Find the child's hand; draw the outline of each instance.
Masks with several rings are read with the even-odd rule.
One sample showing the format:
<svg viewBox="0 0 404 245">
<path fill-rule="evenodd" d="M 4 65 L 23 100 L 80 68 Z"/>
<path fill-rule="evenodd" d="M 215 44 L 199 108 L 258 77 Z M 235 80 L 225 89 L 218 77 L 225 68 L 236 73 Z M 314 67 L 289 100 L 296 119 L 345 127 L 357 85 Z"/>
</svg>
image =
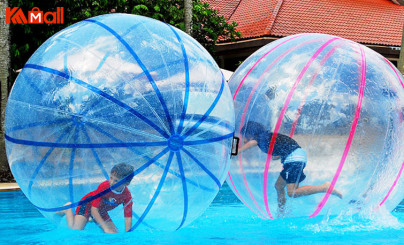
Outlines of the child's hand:
<svg viewBox="0 0 404 245">
<path fill-rule="evenodd" d="M 114 229 L 106 228 L 108 229 L 104 229 L 104 232 L 107 233 L 116 233 L 118 232 Z"/>
</svg>

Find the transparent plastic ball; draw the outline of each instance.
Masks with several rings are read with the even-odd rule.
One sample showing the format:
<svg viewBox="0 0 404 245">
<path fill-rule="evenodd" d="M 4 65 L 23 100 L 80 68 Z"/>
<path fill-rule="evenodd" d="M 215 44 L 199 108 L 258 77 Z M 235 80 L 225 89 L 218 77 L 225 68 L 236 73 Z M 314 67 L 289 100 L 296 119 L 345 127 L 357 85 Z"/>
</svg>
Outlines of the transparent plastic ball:
<svg viewBox="0 0 404 245">
<path fill-rule="evenodd" d="M 235 104 L 236 122 L 235 136 L 240 137 L 240 153 L 233 157 L 227 181 L 234 192 L 244 203 L 260 217 L 264 218 L 291 217 L 314 217 L 320 214 L 339 214 L 348 210 L 358 210 L 366 207 L 392 209 L 404 198 L 404 177 L 402 173 L 404 165 L 404 125 L 403 121 L 404 91 L 403 78 L 397 69 L 386 59 L 372 50 L 360 44 L 334 36 L 322 34 L 301 34 L 283 38 L 264 46 L 249 57 L 235 72 L 229 82 Z M 254 128 L 262 127 L 257 135 L 250 132 Z"/>
<path fill-rule="evenodd" d="M 61 223 L 57 213 L 71 207 L 74 212 L 78 205 L 89 203 L 91 199 L 81 200 L 85 195 L 97 189 L 100 184 L 109 179 L 112 167 L 122 162 L 133 166 L 134 172 L 121 180 L 120 185 L 134 176 L 128 187 L 133 201 L 132 213 L 133 223 L 132 230 L 143 227 L 167 230 L 175 230 L 188 224 L 200 215 L 211 203 L 225 179 L 229 168 L 231 144 L 234 130 L 234 109 L 231 94 L 219 68 L 208 52 L 195 40 L 183 32 L 167 24 L 145 17 L 123 14 L 109 14 L 81 21 L 59 32 L 46 41 L 33 55 L 23 68 L 14 85 L 7 104 L 5 128 L 5 134 L 8 160 L 14 177 L 29 200 L 48 218 Z M 121 232 L 124 224 L 123 204 L 107 212 Z M 96 198 L 101 198 L 107 193 L 102 193 Z"/>
</svg>

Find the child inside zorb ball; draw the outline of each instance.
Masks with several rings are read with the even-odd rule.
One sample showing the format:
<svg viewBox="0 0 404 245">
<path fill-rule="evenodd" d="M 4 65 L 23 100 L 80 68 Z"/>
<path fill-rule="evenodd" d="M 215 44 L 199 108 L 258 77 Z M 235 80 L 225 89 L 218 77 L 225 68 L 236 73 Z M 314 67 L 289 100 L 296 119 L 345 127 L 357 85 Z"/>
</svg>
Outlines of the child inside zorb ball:
<svg viewBox="0 0 404 245">
<path fill-rule="evenodd" d="M 270 146 L 271 139 L 275 138 L 272 159 L 276 160 L 280 159 L 283 166 L 283 168 L 276 182 L 275 187 L 277 192 L 279 212 L 283 214 L 286 202 L 285 191 L 285 186 L 287 191 L 288 196 L 292 198 L 310 195 L 318 193 L 325 193 L 330 186 L 330 182 L 326 182 L 321 185 L 314 185 L 298 186 L 306 177 L 303 171 L 307 163 L 307 157 L 306 153 L 295 140 L 288 136 L 281 134 L 275 134 L 269 131 L 265 130 L 265 127 L 259 123 L 251 121 L 241 129 L 241 133 L 245 135 L 244 142 L 245 144 L 238 150 L 241 152 L 257 145 L 262 152 L 267 153 Z M 342 195 L 337 189 L 333 189 L 332 194 L 342 199 Z"/>
<path fill-rule="evenodd" d="M 172 26 L 146 17 L 127 14 L 108 14 L 87 19 L 70 26 L 51 37 L 34 53 L 24 66 L 14 84 L 7 103 L 5 126 L 6 147 L 10 168 L 21 189 L 30 201 L 46 218 L 58 224 L 61 220 L 57 212 L 81 206 L 70 226 L 81 230 L 92 216 L 100 226 L 111 218 L 120 232 L 125 230 L 124 223 L 130 216 L 129 207 L 132 206 L 132 226 L 129 231 L 137 229 L 176 230 L 189 224 L 203 213 L 217 194 L 226 177 L 230 162 L 230 148 L 234 131 L 234 113 L 230 90 L 219 68 L 209 53 L 192 37 Z M 100 183 L 110 179 L 110 171 L 114 165 L 123 162 L 133 166 L 133 179 L 127 187 L 136 198 L 131 205 L 126 196 L 123 203 L 113 196 L 119 202 L 126 207 L 126 216 L 122 217 L 121 206 L 102 212 L 99 205 L 98 210 L 103 222 L 98 222 L 92 210 L 97 199 L 107 193 L 83 199 L 85 195 L 96 190 Z M 116 232 L 116 227 L 111 225 L 102 228 L 107 232 Z M 130 181 L 124 176 L 114 176 L 118 179 L 125 178 L 119 185 Z M 110 183 L 102 187 L 115 189 Z"/>
<path fill-rule="evenodd" d="M 403 161 L 404 123 L 402 112 L 404 97 L 404 80 L 399 71 L 385 58 L 365 46 L 343 38 L 324 34 L 302 33 L 277 40 L 259 49 L 241 64 L 230 79 L 229 85 L 233 95 L 236 117 L 236 126 L 235 135 L 241 138 L 241 152 L 237 157 L 233 157 L 228 177 L 229 186 L 242 202 L 260 217 L 266 219 L 272 219 L 278 217 L 314 217 L 318 215 L 338 215 L 349 210 L 374 210 L 381 207 L 391 211 L 402 199 L 402 174 L 404 167 Z M 311 184 L 301 186 L 300 182 Z M 306 166 L 306 154 L 309 161 Z M 280 162 L 273 158 L 280 157 Z"/>
<path fill-rule="evenodd" d="M 133 177 L 133 167 L 125 163 L 121 163 L 114 166 L 111 171 L 109 180 L 103 182 L 98 186 L 97 190 L 91 192 L 85 195 L 81 200 L 82 205 L 78 206 L 74 216 L 71 208 L 58 212 L 62 215 L 66 215 L 68 226 L 70 228 L 78 230 L 83 230 L 90 219 L 95 222 L 96 222 L 105 233 L 116 233 L 117 229 L 115 225 L 108 214 L 108 212 L 122 204 L 124 207 L 125 227 L 125 231 L 129 231 L 132 226 L 132 199 L 130 191 L 127 187 L 130 183 Z M 115 186 L 119 182 L 123 182 L 121 185 Z M 71 205 L 69 201 L 66 205 Z"/>
</svg>

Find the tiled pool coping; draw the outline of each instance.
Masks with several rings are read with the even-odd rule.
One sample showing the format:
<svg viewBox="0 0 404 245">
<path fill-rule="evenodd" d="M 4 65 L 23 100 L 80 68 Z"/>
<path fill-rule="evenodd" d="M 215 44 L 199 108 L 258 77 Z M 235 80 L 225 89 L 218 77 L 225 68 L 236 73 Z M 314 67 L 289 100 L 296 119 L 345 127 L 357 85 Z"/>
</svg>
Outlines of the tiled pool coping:
<svg viewBox="0 0 404 245">
<path fill-rule="evenodd" d="M 20 188 L 17 183 L 0 183 L 0 192 L 9 191 L 21 190 L 20 189 Z"/>
</svg>

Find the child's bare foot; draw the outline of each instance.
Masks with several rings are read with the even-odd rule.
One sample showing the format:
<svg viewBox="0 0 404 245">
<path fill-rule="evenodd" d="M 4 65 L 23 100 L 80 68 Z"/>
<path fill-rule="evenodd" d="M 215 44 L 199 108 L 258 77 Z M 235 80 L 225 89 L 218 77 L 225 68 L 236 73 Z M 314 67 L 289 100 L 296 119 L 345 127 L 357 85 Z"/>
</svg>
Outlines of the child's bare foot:
<svg viewBox="0 0 404 245">
<path fill-rule="evenodd" d="M 278 208 L 277 218 L 284 218 L 285 216 L 285 207 L 283 206 L 279 207 Z"/>
<path fill-rule="evenodd" d="M 278 216 L 276 217 L 281 219 L 285 218 L 285 214 L 282 212 L 278 211 L 277 215 Z"/>
<path fill-rule="evenodd" d="M 342 193 L 337 190 L 338 189 L 333 188 L 333 190 L 331 194 L 336 196 L 340 198 L 341 200 L 343 197 Z M 323 185 L 325 189 L 326 192 L 329 188 L 331 184 L 330 182 L 325 182 Z"/>
<path fill-rule="evenodd" d="M 66 214 L 67 210 L 70 210 L 68 209 L 64 209 L 66 210 L 57 211 L 56 214 L 58 214 L 60 216 L 64 216 Z M 71 205 L 72 203 L 71 202 L 67 202 L 64 206 Z"/>
</svg>

